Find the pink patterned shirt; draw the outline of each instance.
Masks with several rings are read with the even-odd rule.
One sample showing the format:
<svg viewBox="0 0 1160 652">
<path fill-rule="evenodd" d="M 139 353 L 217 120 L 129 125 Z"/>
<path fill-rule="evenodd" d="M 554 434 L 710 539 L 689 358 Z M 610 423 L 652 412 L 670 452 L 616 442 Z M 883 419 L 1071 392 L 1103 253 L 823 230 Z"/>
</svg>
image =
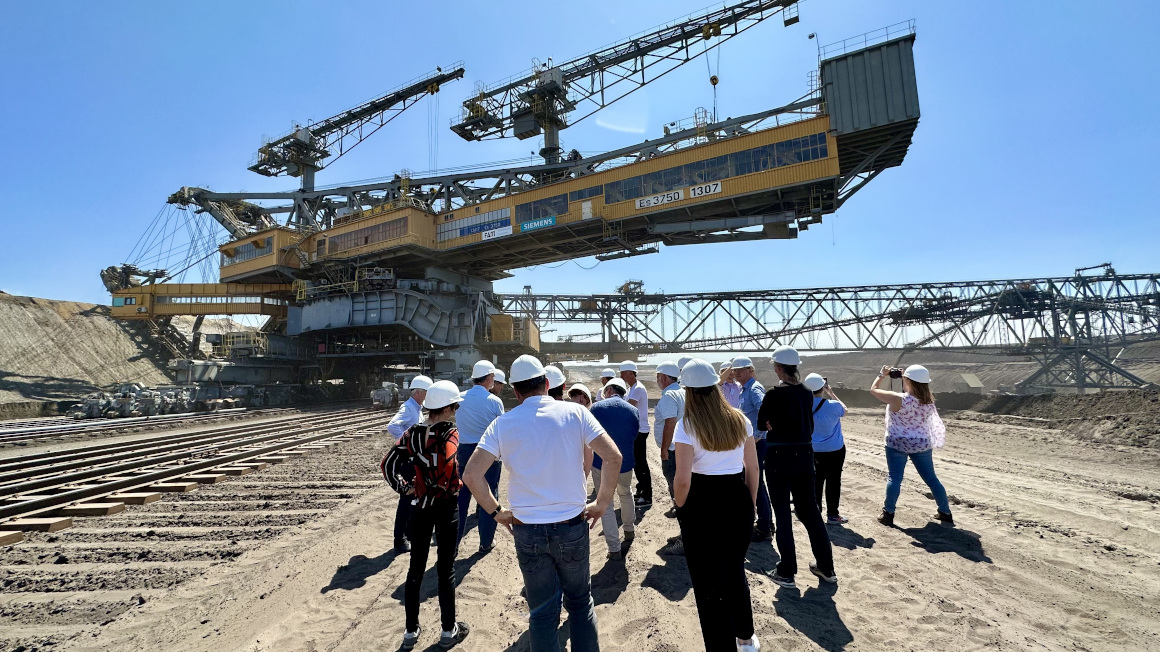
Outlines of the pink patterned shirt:
<svg viewBox="0 0 1160 652">
<path fill-rule="evenodd" d="M 905 453 L 918 453 L 941 447 L 945 444 L 945 426 L 940 417 L 934 404 L 922 404 L 914 396 L 907 394 L 903 399 L 900 411 L 892 413 L 889 404 L 886 408 L 886 433 L 885 442 L 886 446 Z"/>
</svg>

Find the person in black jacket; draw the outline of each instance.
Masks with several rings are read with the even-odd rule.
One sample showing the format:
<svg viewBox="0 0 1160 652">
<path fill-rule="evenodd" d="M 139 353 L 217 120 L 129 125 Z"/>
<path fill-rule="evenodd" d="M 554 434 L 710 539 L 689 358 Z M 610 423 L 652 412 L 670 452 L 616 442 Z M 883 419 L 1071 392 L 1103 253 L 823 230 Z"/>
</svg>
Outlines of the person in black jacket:
<svg viewBox="0 0 1160 652">
<path fill-rule="evenodd" d="M 775 350 L 773 357 L 774 366 L 781 383 L 766 393 L 758 414 L 759 428 L 767 431 L 767 450 L 765 462 L 766 481 L 776 523 L 776 542 L 780 559 L 773 580 L 778 586 L 795 589 L 794 576 L 797 572 L 796 553 L 791 521 L 791 496 L 798 518 L 807 529 L 816 562 L 810 565 L 810 572 L 827 582 L 836 583 L 831 543 L 815 499 L 815 476 L 812 446 L 813 418 L 813 394 L 801 384 L 798 369 L 800 357 L 793 347 L 783 346 Z"/>
<path fill-rule="evenodd" d="M 402 648 L 407 651 L 415 647 L 420 636 L 419 618 L 421 585 L 428 558 L 432 531 L 436 534 L 438 545 L 436 565 L 442 629 L 439 645 L 446 650 L 467 637 L 469 629 L 466 623 L 456 621 L 454 563 L 458 550 L 458 515 L 460 476 L 457 460 L 458 432 L 452 420 L 461 399 L 458 387 L 450 381 L 440 381 L 430 385 L 422 406 L 428 410 L 428 423 L 411 426 L 382 461 L 383 475 L 401 499 L 414 504 L 409 525 L 413 534 L 410 564 L 404 591 L 406 619 Z"/>
</svg>

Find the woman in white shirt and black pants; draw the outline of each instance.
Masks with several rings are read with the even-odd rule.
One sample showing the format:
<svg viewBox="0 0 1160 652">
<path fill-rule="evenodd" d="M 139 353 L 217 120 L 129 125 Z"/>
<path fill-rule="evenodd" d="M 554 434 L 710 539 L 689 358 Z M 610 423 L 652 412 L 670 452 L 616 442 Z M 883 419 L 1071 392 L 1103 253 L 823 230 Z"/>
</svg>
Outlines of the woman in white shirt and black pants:
<svg viewBox="0 0 1160 652">
<path fill-rule="evenodd" d="M 719 378 L 711 364 L 696 358 L 683 366 L 680 383 L 687 389 L 683 419 L 678 420 L 674 437 L 676 459 L 675 498 L 686 558 L 693 587 L 706 651 L 755 651 L 761 648 L 754 631 L 750 594 L 744 564 L 754 523 L 759 471 L 752 426 L 742 412 L 729 406 L 717 385 Z"/>
</svg>

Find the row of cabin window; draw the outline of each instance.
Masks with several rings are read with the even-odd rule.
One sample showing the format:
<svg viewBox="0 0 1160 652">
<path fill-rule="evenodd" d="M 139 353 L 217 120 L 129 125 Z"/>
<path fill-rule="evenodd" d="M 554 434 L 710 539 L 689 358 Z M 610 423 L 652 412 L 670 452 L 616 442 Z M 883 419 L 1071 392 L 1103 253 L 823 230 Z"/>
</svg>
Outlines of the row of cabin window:
<svg viewBox="0 0 1160 652">
<path fill-rule="evenodd" d="M 567 213 L 569 201 L 578 201 L 603 194 L 607 204 L 649 196 L 685 187 L 828 157 L 827 135 L 822 132 L 663 170 L 522 204 L 516 206 L 516 218 L 519 223 Z"/>
<path fill-rule="evenodd" d="M 261 303 L 269 305 L 286 305 L 287 301 L 271 297 L 253 296 L 159 296 L 154 301 L 158 304 L 254 304 Z M 131 305 L 127 298 L 125 305 Z"/>
<path fill-rule="evenodd" d="M 441 223 L 437 227 L 437 232 L 440 234 L 455 232 L 459 229 L 502 219 L 510 217 L 511 209 L 507 207 L 502 208 L 460 219 Z"/>
<path fill-rule="evenodd" d="M 343 234 L 331 236 L 327 242 L 327 250 L 329 254 L 401 237 L 407 234 L 407 216 L 390 221 L 374 225 Z"/>
<path fill-rule="evenodd" d="M 227 266 L 247 261 L 268 254 L 272 253 L 272 237 L 266 237 L 264 246 L 260 247 L 256 247 L 250 243 L 241 244 L 234 247 L 233 256 L 228 256 L 223 252 L 220 257 L 221 259 L 221 267 Z"/>
</svg>

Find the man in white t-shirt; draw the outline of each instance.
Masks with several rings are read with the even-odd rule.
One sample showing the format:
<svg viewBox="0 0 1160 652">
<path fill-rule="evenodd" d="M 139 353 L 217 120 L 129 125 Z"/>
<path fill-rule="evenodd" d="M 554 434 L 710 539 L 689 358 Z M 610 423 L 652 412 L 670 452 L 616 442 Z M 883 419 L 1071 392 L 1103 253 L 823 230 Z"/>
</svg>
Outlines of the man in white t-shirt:
<svg viewBox="0 0 1160 652">
<path fill-rule="evenodd" d="M 620 364 L 620 376 L 629 389 L 625 399 L 638 410 L 640 422 L 637 439 L 634 445 L 634 454 L 635 462 L 634 471 L 637 481 L 635 505 L 642 507 L 652 505 L 652 494 L 651 471 L 647 462 L 647 441 L 650 430 L 648 418 L 648 395 L 647 390 L 637 377 L 638 366 L 632 361 L 625 361 Z"/>
<path fill-rule="evenodd" d="M 524 354 L 510 368 L 510 382 L 520 404 L 489 425 L 461 476 L 481 508 L 512 532 L 530 611 L 531 650 L 558 650 L 557 630 L 562 602 L 568 613 L 573 651 L 599 650 L 589 564 L 589 522 L 599 520 L 608 508 L 616 491 L 617 473 L 603 474 L 595 503 L 587 504 L 586 460 L 593 451 L 613 468 L 618 468 L 623 460 L 614 442 L 587 409 L 571 401 L 556 401 L 547 395 L 549 384 L 544 368 L 538 359 Z M 510 511 L 498 504 L 484 475 L 496 460 L 502 460 L 508 470 Z"/>
<path fill-rule="evenodd" d="M 667 361 L 659 364 L 656 369 L 656 379 L 662 395 L 654 410 L 654 423 L 653 432 L 654 438 L 661 450 L 661 461 L 662 471 L 667 483 L 671 500 L 674 495 L 673 481 L 676 471 L 673 438 L 678 421 L 682 418 L 685 399 L 684 389 L 677 383 L 680 372 L 677 363 Z M 675 518 L 677 514 L 675 504 L 664 514 L 669 518 Z"/>
</svg>

